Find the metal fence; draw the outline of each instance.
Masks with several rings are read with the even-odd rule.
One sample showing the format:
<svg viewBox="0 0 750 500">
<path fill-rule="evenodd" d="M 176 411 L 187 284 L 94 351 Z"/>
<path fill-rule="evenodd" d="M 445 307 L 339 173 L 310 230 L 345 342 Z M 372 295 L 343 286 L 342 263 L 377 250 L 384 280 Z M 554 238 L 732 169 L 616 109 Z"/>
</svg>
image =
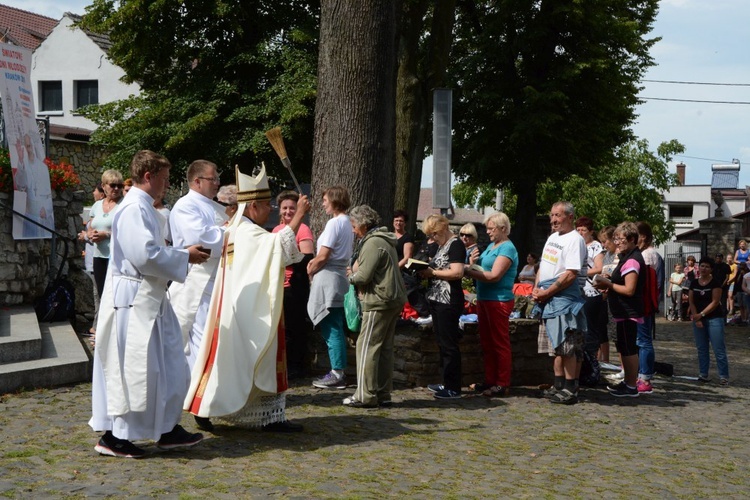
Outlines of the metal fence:
<svg viewBox="0 0 750 500">
<path fill-rule="evenodd" d="M 687 257 L 691 255 L 695 257 L 697 262 L 706 252 L 706 241 L 694 240 L 696 241 L 676 241 L 663 244 L 665 272 L 665 284 L 663 290 L 663 300 L 664 306 L 663 311 L 666 318 L 670 305 L 666 296 L 669 283 L 669 278 L 674 269 L 675 264 L 679 263 L 684 265 Z"/>
</svg>

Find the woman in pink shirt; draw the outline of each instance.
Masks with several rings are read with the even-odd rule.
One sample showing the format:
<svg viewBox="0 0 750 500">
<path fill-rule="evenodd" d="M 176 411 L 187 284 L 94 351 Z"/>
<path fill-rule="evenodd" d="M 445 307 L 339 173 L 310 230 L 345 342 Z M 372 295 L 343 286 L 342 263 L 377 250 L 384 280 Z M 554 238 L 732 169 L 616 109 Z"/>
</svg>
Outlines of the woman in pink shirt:
<svg viewBox="0 0 750 500">
<path fill-rule="evenodd" d="M 299 378 L 305 375 L 305 359 L 308 333 L 310 329 L 306 310 L 310 289 L 310 284 L 306 269 L 308 263 L 314 256 L 313 234 L 308 226 L 302 222 L 297 232 L 296 239 L 299 250 L 306 256 L 301 262 L 286 267 L 284 285 L 284 316 L 288 374 L 289 379 Z M 284 228 L 293 218 L 297 209 L 298 193 L 291 191 L 283 191 L 277 197 L 280 216 L 280 224 L 273 229 L 274 234 Z"/>
</svg>

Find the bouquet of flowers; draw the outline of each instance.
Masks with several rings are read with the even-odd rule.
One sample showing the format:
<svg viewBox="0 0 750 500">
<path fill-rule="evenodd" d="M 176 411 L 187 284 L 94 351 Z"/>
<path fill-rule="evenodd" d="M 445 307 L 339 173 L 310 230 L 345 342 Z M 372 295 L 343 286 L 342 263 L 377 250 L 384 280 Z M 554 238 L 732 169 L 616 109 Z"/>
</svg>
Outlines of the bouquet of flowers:
<svg viewBox="0 0 750 500">
<path fill-rule="evenodd" d="M 57 163 L 48 158 L 45 158 L 44 162 L 49 168 L 51 188 L 55 190 L 63 190 L 77 187 L 80 183 L 80 179 L 74 170 L 73 166 L 65 162 Z"/>
</svg>

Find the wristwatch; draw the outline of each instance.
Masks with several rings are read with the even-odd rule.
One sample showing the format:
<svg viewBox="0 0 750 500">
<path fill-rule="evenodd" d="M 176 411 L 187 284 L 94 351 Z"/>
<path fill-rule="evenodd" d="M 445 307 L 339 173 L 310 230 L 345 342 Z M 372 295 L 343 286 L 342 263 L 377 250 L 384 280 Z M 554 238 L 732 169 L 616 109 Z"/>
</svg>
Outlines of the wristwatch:
<svg viewBox="0 0 750 500">
<path fill-rule="evenodd" d="M 705 317 L 705 315 L 702 311 L 700 314 L 701 318 Z"/>
</svg>

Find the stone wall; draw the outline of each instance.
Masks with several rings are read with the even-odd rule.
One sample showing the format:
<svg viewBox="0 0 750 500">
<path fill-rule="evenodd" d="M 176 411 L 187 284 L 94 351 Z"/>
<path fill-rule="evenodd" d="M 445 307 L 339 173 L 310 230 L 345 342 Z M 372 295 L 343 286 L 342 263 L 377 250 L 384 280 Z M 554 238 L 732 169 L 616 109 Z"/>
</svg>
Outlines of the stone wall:
<svg viewBox="0 0 750 500">
<path fill-rule="evenodd" d="M 9 208 L 2 208 L 0 218 L 0 306 L 4 307 L 23 304 L 32 305 L 43 293 L 50 279 L 50 269 L 51 239 L 21 240 L 14 240 L 12 234 L 12 213 Z M 84 192 L 80 191 L 73 192 L 69 191 L 57 192 L 53 191 L 53 202 L 56 231 L 67 237 L 74 239 L 82 227 L 80 215 L 83 207 Z M 81 304 L 85 303 L 86 295 L 91 295 L 91 281 L 82 270 L 81 245 L 75 241 L 68 244 L 68 258 L 63 262 L 63 272 L 76 287 L 77 310 L 79 306 L 79 294 Z M 0 203 L 11 208 L 13 194 L 0 193 Z M 64 250 L 64 243 L 57 237 L 57 262 L 59 266 Z M 92 308 L 94 300 L 90 300 Z"/>
<path fill-rule="evenodd" d="M 51 139 L 50 143 L 49 152 L 49 158 L 57 162 L 64 161 L 73 166 L 81 181 L 79 189 L 84 191 L 86 194 L 84 201 L 92 199 L 90 193 L 96 185 L 101 179 L 101 166 L 106 155 L 105 151 L 101 148 L 93 146 L 88 143 L 83 142 Z"/>
<path fill-rule="evenodd" d="M 736 241 L 741 237 L 742 221 L 738 219 L 723 217 L 714 217 L 699 221 L 700 226 L 699 233 L 706 242 L 706 254 L 712 258 L 718 253 L 725 255 L 731 254 L 733 255 L 736 248 Z"/>
<path fill-rule="evenodd" d="M 439 352 L 432 328 L 426 328 L 409 325 L 397 327 L 394 342 L 394 382 L 410 386 L 424 386 L 428 384 L 441 382 Z M 511 386 L 528 386 L 551 383 L 553 377 L 551 356 L 537 353 L 538 320 L 515 319 L 510 321 L 510 331 L 512 354 L 512 366 Z M 472 383 L 483 382 L 484 376 L 481 349 L 476 325 L 466 325 L 460 345 L 462 356 L 463 385 L 467 386 Z M 311 335 L 310 348 L 312 356 L 311 364 L 314 372 L 323 373 L 330 368 L 326 345 L 319 332 L 315 331 Z M 352 337 L 348 353 L 348 364 L 347 373 L 352 378 L 356 377 L 354 341 Z"/>
</svg>

